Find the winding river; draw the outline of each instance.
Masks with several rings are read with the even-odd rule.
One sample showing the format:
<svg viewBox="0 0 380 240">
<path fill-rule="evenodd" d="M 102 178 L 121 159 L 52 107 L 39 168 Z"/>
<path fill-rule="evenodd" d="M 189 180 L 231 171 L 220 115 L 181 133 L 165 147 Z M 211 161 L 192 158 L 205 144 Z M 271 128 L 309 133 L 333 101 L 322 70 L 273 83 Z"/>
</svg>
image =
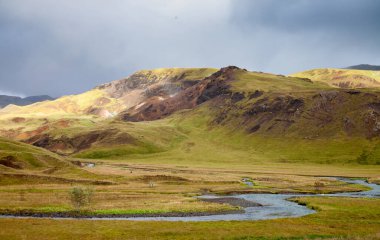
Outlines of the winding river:
<svg viewBox="0 0 380 240">
<path fill-rule="evenodd" d="M 345 197 L 361 197 L 380 198 L 380 185 L 370 184 L 363 180 L 354 180 L 343 178 L 338 178 L 338 180 L 350 183 L 359 184 L 370 187 L 372 190 L 360 192 L 347 192 L 331 194 L 317 194 L 313 195 L 301 194 L 248 194 L 234 195 L 233 198 L 240 198 L 258 203 L 264 205 L 259 207 L 251 207 L 245 208 L 245 213 L 219 215 L 203 216 L 177 217 L 143 217 L 133 218 L 133 220 L 137 220 L 146 221 L 150 220 L 161 221 L 223 221 L 236 220 L 240 221 L 247 220 L 260 220 L 290 217 L 299 217 L 315 213 L 315 211 L 307 207 L 288 200 L 287 199 L 294 197 L 305 197 L 322 196 Z M 204 198 L 217 198 L 217 196 L 201 196 Z"/>
<path fill-rule="evenodd" d="M 331 194 L 317 194 L 313 195 L 301 194 L 248 194 L 234 195 L 230 197 L 244 199 L 248 201 L 252 201 L 264 205 L 257 207 L 248 207 L 244 209 L 245 211 L 241 213 L 217 215 L 203 216 L 166 217 L 137 217 L 125 218 L 127 217 L 119 218 L 91 218 L 88 220 L 122 220 L 145 221 L 225 221 L 236 220 L 240 221 L 249 220 L 259 220 L 294 217 L 299 217 L 315 213 L 315 211 L 299 204 L 286 200 L 295 197 L 306 197 L 321 196 L 344 197 L 355 197 L 378 198 L 380 197 L 380 185 L 372 184 L 368 183 L 363 180 L 355 180 L 343 178 L 338 178 L 338 180 L 350 183 L 360 184 L 372 188 L 368 191 L 356 192 L 347 192 Z M 0 218 L 31 218 L 29 217 L 4 216 L 0 216 Z M 218 198 L 218 196 L 203 196 L 199 198 Z M 71 218 L 50 218 L 53 219 L 73 219 Z"/>
</svg>

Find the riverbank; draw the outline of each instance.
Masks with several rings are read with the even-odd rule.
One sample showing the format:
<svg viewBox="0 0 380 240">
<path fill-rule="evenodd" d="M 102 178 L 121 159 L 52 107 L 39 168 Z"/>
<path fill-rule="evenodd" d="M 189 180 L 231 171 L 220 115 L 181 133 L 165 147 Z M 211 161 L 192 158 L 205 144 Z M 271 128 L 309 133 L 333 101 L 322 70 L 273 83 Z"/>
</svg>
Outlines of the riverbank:
<svg viewBox="0 0 380 240">
<path fill-rule="evenodd" d="M 67 218 L 72 219 L 76 218 L 79 219 L 111 219 L 113 218 L 118 219 L 123 218 L 127 219 L 140 218 L 162 218 L 177 217 L 175 218 L 194 217 L 209 216 L 218 215 L 237 214 L 245 212 L 241 209 L 226 211 L 214 212 L 216 211 L 200 212 L 161 212 L 153 213 L 119 214 L 103 214 L 94 212 L 78 211 L 54 212 L 47 212 L 43 213 L 33 212 L 33 210 L 7 211 L 0 211 L 0 218 L 12 218 L 16 217 L 33 218 L 42 218 L 63 219 Z"/>
<path fill-rule="evenodd" d="M 242 220 L 259 220 L 305 216 L 314 213 L 316 209 L 306 204 L 304 201 L 294 200 L 295 198 L 324 196 L 333 197 L 364 197 L 379 198 L 380 194 L 380 186 L 375 184 L 370 184 L 363 180 L 356 180 L 339 178 L 349 184 L 359 184 L 372 189 L 368 191 L 359 192 L 346 192 L 326 195 L 322 194 L 318 195 L 290 194 L 248 194 L 238 195 L 231 197 L 203 196 L 198 199 L 204 202 L 224 205 L 227 204 L 236 208 L 235 210 L 222 211 L 184 212 L 166 212 L 158 210 L 154 211 L 134 213 L 129 211 L 127 215 L 125 210 L 91 211 L 38 212 L 31 210 L 6 210 L 0 211 L 2 218 L 22 217 L 37 218 L 51 218 L 55 219 L 70 218 L 82 218 L 116 220 L 169 221 L 219 221 Z"/>
</svg>

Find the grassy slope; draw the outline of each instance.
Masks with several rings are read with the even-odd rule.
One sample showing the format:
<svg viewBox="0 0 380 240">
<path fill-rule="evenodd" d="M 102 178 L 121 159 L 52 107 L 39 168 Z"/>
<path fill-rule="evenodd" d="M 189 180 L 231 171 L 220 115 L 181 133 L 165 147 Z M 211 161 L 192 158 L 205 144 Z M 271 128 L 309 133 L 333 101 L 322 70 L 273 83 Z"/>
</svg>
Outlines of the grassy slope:
<svg viewBox="0 0 380 240">
<path fill-rule="evenodd" d="M 25 170 L 45 170 L 52 167 L 67 167 L 69 164 L 60 157 L 59 156 L 44 149 L 39 148 L 26 144 L 5 139 L 0 138 L 0 158 L 11 156 L 15 158 L 15 162 L 19 164 Z"/>
<path fill-rule="evenodd" d="M 160 69 L 146 70 L 142 70 L 135 73 L 137 75 L 142 75 L 147 79 L 157 79 L 159 82 L 170 78 L 174 79 L 189 80 L 200 80 L 210 75 L 218 70 L 219 69 L 211 68 L 158 68 Z"/>
<path fill-rule="evenodd" d="M 174 115 L 167 119 L 152 122 L 126 123 L 112 124 L 136 136 L 144 136 L 143 140 L 162 150 L 148 153 L 128 152 L 130 146 L 124 145 L 109 147 L 94 147 L 75 156 L 85 158 L 100 158 L 105 161 L 132 163 L 165 164 L 177 166 L 190 166 L 235 169 L 245 169 L 269 172 L 275 172 L 322 175 L 374 176 L 378 173 L 380 168 L 376 166 L 358 165 L 357 158 L 364 149 L 375 143 L 361 138 L 355 139 L 348 139 L 342 138 L 331 140 L 327 139 L 307 140 L 300 138 L 278 138 L 253 135 L 249 135 L 233 126 L 218 126 L 210 127 L 209 122 L 211 121 L 210 112 L 206 105 L 194 111 L 189 111 Z M 108 155 L 103 157 L 104 151 Z M 347 150 L 347 145 L 352 146 Z"/>
<path fill-rule="evenodd" d="M 376 88 L 380 87 L 380 72 L 378 71 L 361 70 L 343 69 L 338 69 L 328 68 L 326 69 L 315 69 L 297 73 L 290 75 L 294 77 L 308 78 L 314 81 L 323 82 L 335 87 L 340 86 L 348 88 L 353 88 L 357 87 L 364 88 Z"/>
<path fill-rule="evenodd" d="M 246 91 L 259 90 L 267 92 L 280 92 L 284 93 L 289 92 L 299 92 L 312 91 L 331 88 L 326 83 L 320 82 L 315 83 L 302 79 L 297 76 L 293 77 L 288 77 L 280 75 L 275 75 L 266 73 L 254 72 L 250 72 L 238 71 L 235 75 L 236 81 L 232 81 L 233 90 L 238 91 Z"/>
<path fill-rule="evenodd" d="M 4 161 L 8 161 L 8 164 L 0 164 L 0 185 L 29 184 L 45 184 L 79 182 L 86 183 L 94 183 L 99 180 L 111 180 L 111 179 L 101 175 L 96 175 L 81 169 L 71 163 L 65 158 L 44 149 L 32 146 L 27 144 L 0 138 L 0 160 Z M 8 166 L 9 162 L 13 165 L 19 166 L 17 168 Z"/>
</svg>

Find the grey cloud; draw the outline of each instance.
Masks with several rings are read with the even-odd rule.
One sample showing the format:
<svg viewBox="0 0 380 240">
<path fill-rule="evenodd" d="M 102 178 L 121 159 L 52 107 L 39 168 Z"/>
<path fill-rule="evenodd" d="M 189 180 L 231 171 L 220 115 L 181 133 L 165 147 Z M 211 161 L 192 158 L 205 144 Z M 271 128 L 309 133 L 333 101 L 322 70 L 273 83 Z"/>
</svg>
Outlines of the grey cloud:
<svg viewBox="0 0 380 240">
<path fill-rule="evenodd" d="M 268 26 L 275 26 L 279 28 L 284 28 L 288 30 L 315 30 L 316 28 L 325 29 L 332 28 L 338 30 L 348 30 L 351 32 L 353 29 L 358 30 L 366 29 L 367 26 L 371 28 L 376 27 L 380 19 L 378 12 L 380 7 L 380 2 L 376 0 L 334 0 L 330 1 L 326 0 L 319 0 L 315 1 L 305 0 L 284 0 L 280 1 L 276 0 L 256 1 L 242 0 L 238 0 L 239 4 L 233 5 L 235 10 L 243 21 L 249 23 L 252 19 L 257 24 Z"/>
<path fill-rule="evenodd" d="M 182 0 L 119 0 L 103 1 L 99 0 L 61 1 L 37 0 L 0 0 L 0 90 L 23 93 L 27 95 L 50 94 L 54 96 L 82 92 L 99 84 L 126 76 L 139 69 L 163 67 L 220 67 L 228 65 L 236 65 L 250 69 L 279 73 L 288 73 L 314 67 L 343 66 L 359 63 L 380 64 L 378 41 L 380 32 L 378 30 L 379 15 L 375 13 L 379 8 L 379 1 L 371 0 L 356 1 L 350 0 L 313 1 L 297 0 L 194 0 L 190 1 Z"/>
</svg>

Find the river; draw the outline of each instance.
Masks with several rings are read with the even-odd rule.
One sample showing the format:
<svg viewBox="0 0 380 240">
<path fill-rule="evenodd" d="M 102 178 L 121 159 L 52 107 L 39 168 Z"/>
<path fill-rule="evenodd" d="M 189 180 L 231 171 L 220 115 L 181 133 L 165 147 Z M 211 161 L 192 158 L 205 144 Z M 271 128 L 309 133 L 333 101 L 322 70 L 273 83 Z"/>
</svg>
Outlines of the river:
<svg viewBox="0 0 380 240">
<path fill-rule="evenodd" d="M 372 188 L 368 191 L 356 192 L 347 192 L 331 194 L 282 194 L 243 194 L 230 196 L 228 197 L 239 198 L 258 203 L 262 205 L 257 207 L 248 207 L 244 209 L 244 212 L 240 213 L 215 215 L 203 216 L 166 217 L 127 217 L 119 218 L 115 217 L 109 218 L 88 218 L 88 220 L 122 220 L 145 221 L 193 221 L 197 222 L 202 221 L 229 221 L 234 220 L 239 221 L 256 220 L 260 220 L 295 217 L 299 217 L 315 213 L 315 211 L 307 207 L 288 200 L 286 200 L 295 197 L 313 197 L 318 196 L 341 197 L 353 197 L 376 198 L 380 198 L 380 185 L 370 184 L 363 180 L 355 180 L 344 178 L 338 178 L 338 180 L 350 183 L 360 184 Z M 0 216 L 0 218 L 34 218 L 32 217 L 3 216 Z M 218 196 L 205 195 L 199 198 L 218 198 Z M 49 218 L 52 219 L 74 219 L 72 218 Z"/>
</svg>

